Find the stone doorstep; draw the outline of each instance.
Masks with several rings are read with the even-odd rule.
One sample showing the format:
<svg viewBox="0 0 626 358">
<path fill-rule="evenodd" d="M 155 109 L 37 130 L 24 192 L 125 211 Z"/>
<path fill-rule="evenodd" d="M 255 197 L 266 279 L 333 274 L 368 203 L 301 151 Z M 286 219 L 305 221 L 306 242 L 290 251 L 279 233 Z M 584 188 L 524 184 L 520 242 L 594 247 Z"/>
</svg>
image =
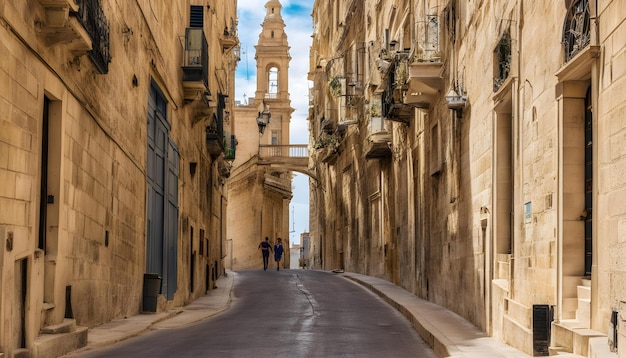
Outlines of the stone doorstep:
<svg viewBox="0 0 626 358">
<path fill-rule="evenodd" d="M 551 351 L 560 352 L 567 352 L 585 356 L 587 355 L 589 344 L 589 339 L 597 337 L 606 337 L 606 335 L 600 332 L 583 327 L 577 320 L 564 320 L 559 323 L 554 323 L 552 336 L 555 338 L 553 343 L 557 345 L 549 348 Z"/>
<path fill-rule="evenodd" d="M 58 357 L 83 347 L 87 345 L 88 328 L 86 327 L 76 326 L 74 331 L 66 333 L 48 334 L 40 334 L 35 340 L 33 347 L 33 352 L 31 352 L 30 356 L 35 356 L 39 358 L 49 358 Z"/>
<path fill-rule="evenodd" d="M 64 319 L 63 322 L 56 324 L 47 326 L 42 328 L 40 332 L 42 334 L 51 334 L 68 333 L 72 332 L 76 330 L 76 323 L 74 319 Z"/>
<path fill-rule="evenodd" d="M 13 355 L 14 358 L 29 358 L 30 356 L 29 352 L 27 349 L 22 348 L 14 350 Z"/>
</svg>

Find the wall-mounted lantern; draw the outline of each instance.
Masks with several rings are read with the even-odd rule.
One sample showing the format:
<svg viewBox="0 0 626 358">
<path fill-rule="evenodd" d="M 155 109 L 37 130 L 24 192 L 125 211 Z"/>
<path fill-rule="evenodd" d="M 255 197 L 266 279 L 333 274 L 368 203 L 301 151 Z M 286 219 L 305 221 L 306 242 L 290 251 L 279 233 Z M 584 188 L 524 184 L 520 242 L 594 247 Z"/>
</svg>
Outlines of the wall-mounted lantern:
<svg viewBox="0 0 626 358">
<path fill-rule="evenodd" d="M 263 101 L 263 103 L 259 106 L 259 110 L 257 120 L 258 127 L 259 129 L 259 133 L 263 135 L 265 128 L 269 123 L 271 115 L 270 111 L 270 107 Z"/>
<path fill-rule="evenodd" d="M 447 104 L 448 108 L 456 112 L 458 118 L 462 117 L 462 112 L 466 105 L 467 97 L 463 95 L 459 95 L 454 89 L 451 89 L 445 97 Z"/>
</svg>

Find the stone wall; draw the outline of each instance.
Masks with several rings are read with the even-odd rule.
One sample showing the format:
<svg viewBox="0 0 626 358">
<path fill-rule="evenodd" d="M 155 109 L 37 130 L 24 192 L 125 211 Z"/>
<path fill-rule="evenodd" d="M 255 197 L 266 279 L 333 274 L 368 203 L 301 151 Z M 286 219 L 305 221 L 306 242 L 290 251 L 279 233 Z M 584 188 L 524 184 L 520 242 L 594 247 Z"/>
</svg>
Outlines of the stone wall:
<svg viewBox="0 0 626 358">
<path fill-rule="evenodd" d="M 626 9 L 616 1 L 588 2 L 590 10 L 568 12 L 571 2 L 550 4 L 483 0 L 478 2 L 418 1 L 315 2 L 313 13 L 314 29 L 309 80 L 314 82 L 313 108 L 310 114 L 313 143 L 330 131 L 340 138 L 331 155 L 321 151 L 313 158 L 321 185 L 311 185 L 311 257 L 316 268 L 331 269 L 338 267 L 386 278 L 424 298 L 452 310 L 485 331 L 530 354 L 533 349 L 533 306 L 544 304 L 554 308 L 554 333 L 563 327 L 572 337 L 589 337 L 580 326 L 598 335 L 606 335 L 612 310 L 623 311 L 619 298 L 623 293 L 621 266 L 623 211 L 620 201 L 625 184 L 620 165 L 624 161 L 623 122 L 618 119 L 624 108 L 622 59 L 624 51 L 622 25 Z M 343 105 L 328 92 L 331 77 L 357 80 L 355 92 L 346 92 L 357 105 L 353 118 L 336 118 L 335 124 L 353 119 L 341 132 L 322 123 L 325 111 Z M 394 104 L 381 129 L 368 107 L 381 99 Z M 589 45 L 574 46 L 576 56 L 565 58 L 563 43 L 568 35 L 588 35 Z M 550 345 L 585 356 L 587 343 L 572 345 L 554 334 Z M 568 23 L 581 24 L 586 13 L 588 23 L 584 33 L 578 28 L 562 32 Z M 453 89 L 465 103 L 459 108 L 445 98 Z"/>
<path fill-rule="evenodd" d="M 226 239 L 225 213 L 227 202 L 224 186 L 223 155 L 211 156 L 207 151 L 204 127 L 213 120 L 187 98 L 182 79 L 182 43 L 189 20 L 190 2 L 154 3 L 131 1 L 118 4 L 100 1 L 109 32 L 109 61 L 106 70 L 97 68 L 87 53 L 92 41 L 69 11 L 74 1 L 51 3 L 34 1 L 4 1 L 0 7 L 0 53 L 0 183 L 0 247 L 0 303 L 0 351 L 10 356 L 21 350 L 32 350 L 43 327 L 74 319 L 77 325 L 89 327 L 142 312 L 143 278 L 146 267 L 149 207 L 147 195 L 148 102 L 151 86 L 158 87 L 165 101 L 165 115 L 169 129 L 168 138 L 177 152 L 175 163 L 177 181 L 169 182 L 178 194 L 174 245 L 178 255 L 168 262 L 176 285 L 171 297 L 159 295 L 158 311 L 186 304 L 206 292 L 224 270 L 222 260 Z M 236 25 L 236 2 L 211 10 L 200 0 L 205 20 L 211 66 L 209 84 L 215 97 L 219 92 L 218 82 L 226 85 L 224 95 L 232 97 L 235 85 L 218 78 L 217 67 L 232 75 L 237 60 L 223 43 L 224 28 Z M 46 236 L 46 242 L 41 241 L 40 229 Z M 12 313 L 21 311 L 23 318 Z"/>
</svg>

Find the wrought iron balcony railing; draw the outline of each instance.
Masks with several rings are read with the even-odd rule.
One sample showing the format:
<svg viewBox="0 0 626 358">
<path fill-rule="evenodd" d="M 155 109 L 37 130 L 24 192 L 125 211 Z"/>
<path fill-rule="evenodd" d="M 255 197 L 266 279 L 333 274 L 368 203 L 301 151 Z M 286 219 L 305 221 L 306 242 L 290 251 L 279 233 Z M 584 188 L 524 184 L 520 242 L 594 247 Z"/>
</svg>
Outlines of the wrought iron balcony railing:
<svg viewBox="0 0 626 358">
<path fill-rule="evenodd" d="M 82 25 L 90 36 L 92 43 L 92 49 L 88 52 L 89 56 L 100 72 L 104 74 L 108 73 L 108 65 L 111 60 L 110 54 L 109 31 L 109 24 L 105 16 L 99 0 L 76 0 L 79 5 L 77 12 L 72 13 Z"/>
<path fill-rule="evenodd" d="M 236 149 L 237 141 L 235 135 L 231 135 L 230 138 L 230 142 L 226 144 L 224 152 L 224 159 L 227 160 L 232 160 L 236 159 Z"/>
</svg>

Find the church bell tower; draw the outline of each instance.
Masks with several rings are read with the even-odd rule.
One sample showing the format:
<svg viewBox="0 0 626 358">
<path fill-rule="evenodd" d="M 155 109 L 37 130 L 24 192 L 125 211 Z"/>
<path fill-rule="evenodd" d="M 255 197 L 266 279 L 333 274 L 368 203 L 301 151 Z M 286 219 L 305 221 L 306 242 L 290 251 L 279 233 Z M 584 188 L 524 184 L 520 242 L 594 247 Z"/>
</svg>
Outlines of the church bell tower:
<svg viewBox="0 0 626 358">
<path fill-rule="evenodd" d="M 289 143 L 289 126 L 291 115 L 294 110 L 291 106 L 289 97 L 288 76 L 289 63 L 291 59 L 285 26 L 281 13 L 282 5 L 278 0 L 270 0 L 265 5 L 266 13 L 257 45 L 255 46 L 256 52 L 255 58 L 257 66 L 257 87 L 255 95 L 255 103 L 260 109 L 269 108 L 271 118 L 266 130 L 261 137 L 261 144 L 270 144 L 277 145 Z"/>
<path fill-rule="evenodd" d="M 238 141 L 237 154 L 228 183 L 228 231 L 232 238 L 232 249 L 231 270 L 263 268 L 258 249 L 259 242 L 267 237 L 273 245 L 280 237 L 286 250 L 281 262 L 282 268 L 289 268 L 289 207 L 292 196 L 292 172 L 286 168 L 261 162 L 288 152 L 290 141 L 290 120 L 294 109 L 290 106 L 288 79 L 289 63 L 291 59 L 284 22 L 281 14 L 282 4 L 277 0 L 270 0 L 265 4 L 266 12 L 255 50 L 257 85 L 254 100 L 244 105 L 235 107 L 235 133 Z M 266 114 L 270 114 L 268 122 Z"/>
</svg>

